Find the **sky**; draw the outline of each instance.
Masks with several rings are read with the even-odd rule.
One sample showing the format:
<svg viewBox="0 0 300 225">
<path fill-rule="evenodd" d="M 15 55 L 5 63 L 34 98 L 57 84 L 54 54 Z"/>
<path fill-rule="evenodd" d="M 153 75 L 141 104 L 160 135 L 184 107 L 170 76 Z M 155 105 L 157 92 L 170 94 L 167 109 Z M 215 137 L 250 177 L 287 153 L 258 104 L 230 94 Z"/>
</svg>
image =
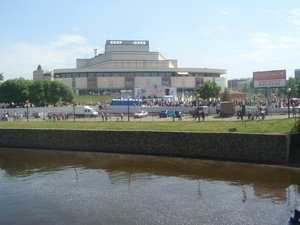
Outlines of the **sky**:
<svg viewBox="0 0 300 225">
<path fill-rule="evenodd" d="M 5 80 L 22 77 L 26 79 L 32 79 L 34 71 L 40 64 L 44 70 L 53 71 L 53 69 L 76 68 L 76 58 L 90 58 L 94 56 L 94 48 L 98 49 L 98 53 L 103 53 L 106 40 L 149 40 L 150 46 L 150 51 L 159 52 L 168 59 L 178 59 L 178 67 L 189 68 L 200 68 L 227 69 L 227 79 L 251 78 L 254 71 L 287 70 L 287 77 L 294 77 L 294 69 L 300 69 L 300 0 L 150 0 L 84 0 L 0 0 L 0 71 L 3 75 Z"/>
</svg>

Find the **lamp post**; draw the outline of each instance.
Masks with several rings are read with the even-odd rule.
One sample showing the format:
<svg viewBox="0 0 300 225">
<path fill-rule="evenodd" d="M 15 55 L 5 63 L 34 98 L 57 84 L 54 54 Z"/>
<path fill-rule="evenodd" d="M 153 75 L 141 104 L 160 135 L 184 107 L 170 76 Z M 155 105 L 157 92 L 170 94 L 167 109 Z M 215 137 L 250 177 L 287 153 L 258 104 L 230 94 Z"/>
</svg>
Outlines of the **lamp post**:
<svg viewBox="0 0 300 225">
<path fill-rule="evenodd" d="M 29 102 L 30 101 L 26 100 L 26 110 L 27 108 L 26 112 L 27 122 L 29 122 L 29 112 L 28 108 L 29 106 Z"/>
<path fill-rule="evenodd" d="M 128 98 L 128 103 L 127 101 L 128 105 L 128 123 L 130 121 L 130 117 L 129 113 L 130 113 L 129 100 L 129 95 Z"/>
<path fill-rule="evenodd" d="M 75 123 L 75 101 L 73 99 L 73 119 Z"/>
<path fill-rule="evenodd" d="M 200 122 L 200 95 L 198 92 L 196 96 L 197 98 L 197 112 L 198 122 Z"/>
<path fill-rule="evenodd" d="M 288 106 L 288 118 L 290 118 L 290 98 L 291 92 L 291 88 L 289 88 L 287 89 L 288 99 L 288 104 L 287 102 Z"/>
</svg>

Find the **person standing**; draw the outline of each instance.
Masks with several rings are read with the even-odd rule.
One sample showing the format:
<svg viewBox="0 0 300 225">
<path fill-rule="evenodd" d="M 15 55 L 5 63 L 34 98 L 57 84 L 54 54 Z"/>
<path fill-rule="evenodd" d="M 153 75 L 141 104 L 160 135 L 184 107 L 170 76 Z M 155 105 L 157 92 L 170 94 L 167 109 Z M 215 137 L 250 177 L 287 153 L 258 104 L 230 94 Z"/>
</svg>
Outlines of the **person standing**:
<svg viewBox="0 0 300 225">
<path fill-rule="evenodd" d="M 204 122 L 205 118 L 205 114 L 203 110 L 201 112 L 202 121 Z"/>
</svg>

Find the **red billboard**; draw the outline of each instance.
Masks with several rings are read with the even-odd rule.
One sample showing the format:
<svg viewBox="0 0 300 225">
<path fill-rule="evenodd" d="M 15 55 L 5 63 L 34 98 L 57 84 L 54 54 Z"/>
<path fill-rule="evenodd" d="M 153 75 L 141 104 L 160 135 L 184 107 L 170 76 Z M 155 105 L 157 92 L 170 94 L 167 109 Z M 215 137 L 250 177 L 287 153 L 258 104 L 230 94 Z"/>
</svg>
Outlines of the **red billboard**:
<svg viewBox="0 0 300 225">
<path fill-rule="evenodd" d="M 254 89 L 255 88 L 267 88 L 278 87 L 282 87 L 286 86 L 286 70 L 275 70 L 271 71 L 265 71 L 253 72 Z"/>
</svg>

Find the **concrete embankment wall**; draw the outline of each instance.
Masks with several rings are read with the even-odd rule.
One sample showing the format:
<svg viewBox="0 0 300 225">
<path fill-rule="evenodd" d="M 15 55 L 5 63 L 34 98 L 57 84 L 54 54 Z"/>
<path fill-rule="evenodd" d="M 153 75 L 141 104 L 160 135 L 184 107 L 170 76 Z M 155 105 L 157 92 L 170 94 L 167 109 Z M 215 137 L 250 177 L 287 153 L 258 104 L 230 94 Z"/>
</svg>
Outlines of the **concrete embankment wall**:
<svg viewBox="0 0 300 225">
<path fill-rule="evenodd" d="M 154 155 L 177 156 L 197 158 L 207 158 L 229 160 L 251 161 L 256 162 L 285 163 L 289 161 L 289 145 L 290 139 L 289 135 L 277 134 L 248 134 L 226 133 L 209 133 L 187 132 L 168 132 L 146 131 L 110 131 L 88 130 L 64 130 L 42 129 L 0 129 L 0 147 L 29 148 L 49 149 L 60 150 L 75 150 L 104 152 L 121 153 L 146 154 Z"/>
</svg>

